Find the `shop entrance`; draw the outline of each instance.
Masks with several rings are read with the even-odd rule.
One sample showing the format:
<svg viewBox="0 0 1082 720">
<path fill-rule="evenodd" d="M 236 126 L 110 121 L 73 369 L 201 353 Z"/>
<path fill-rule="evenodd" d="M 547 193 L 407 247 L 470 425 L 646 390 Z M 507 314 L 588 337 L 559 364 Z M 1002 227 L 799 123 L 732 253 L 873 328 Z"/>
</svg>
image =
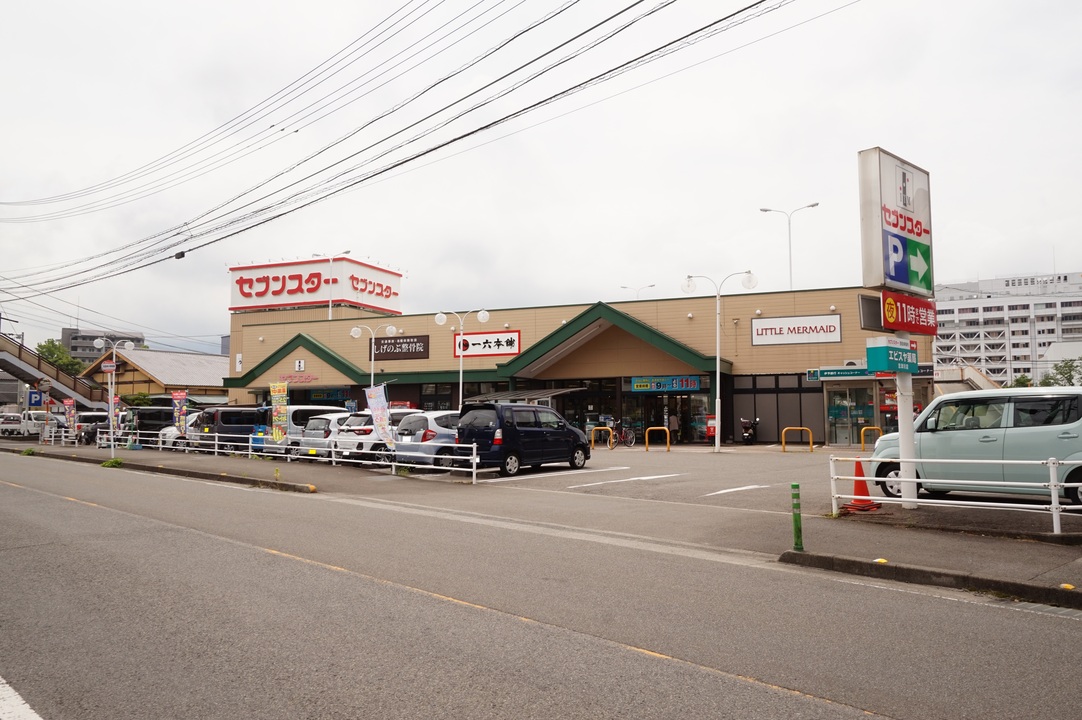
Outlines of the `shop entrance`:
<svg viewBox="0 0 1082 720">
<path fill-rule="evenodd" d="M 860 443 L 860 435 L 862 428 L 875 425 L 875 409 L 872 392 L 868 387 L 850 387 L 828 390 L 827 397 L 828 445 L 855 445 Z"/>
</svg>

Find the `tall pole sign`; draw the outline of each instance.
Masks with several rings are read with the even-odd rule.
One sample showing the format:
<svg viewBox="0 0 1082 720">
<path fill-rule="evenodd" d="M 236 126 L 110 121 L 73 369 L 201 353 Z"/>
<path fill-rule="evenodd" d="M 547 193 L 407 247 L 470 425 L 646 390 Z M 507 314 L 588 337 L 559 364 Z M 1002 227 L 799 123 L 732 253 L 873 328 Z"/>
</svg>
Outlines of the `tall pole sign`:
<svg viewBox="0 0 1082 720">
<path fill-rule="evenodd" d="M 903 480 L 916 478 L 912 369 L 917 360 L 908 351 L 911 332 L 935 334 L 935 311 L 930 299 L 934 294 L 930 205 L 930 184 L 928 172 L 877 147 L 858 152 L 863 283 L 866 288 L 882 291 L 883 328 L 894 331 L 894 337 L 878 343 L 869 343 L 868 366 L 875 364 L 896 368 L 897 402 L 899 429 L 900 476 Z M 903 508 L 917 508 L 916 482 L 903 482 L 902 489 Z"/>
<path fill-rule="evenodd" d="M 870 288 L 888 288 L 923 297 L 933 297 L 932 248 L 929 173 L 879 148 L 872 148 L 858 153 L 861 218 L 861 231 L 864 286 Z"/>
</svg>

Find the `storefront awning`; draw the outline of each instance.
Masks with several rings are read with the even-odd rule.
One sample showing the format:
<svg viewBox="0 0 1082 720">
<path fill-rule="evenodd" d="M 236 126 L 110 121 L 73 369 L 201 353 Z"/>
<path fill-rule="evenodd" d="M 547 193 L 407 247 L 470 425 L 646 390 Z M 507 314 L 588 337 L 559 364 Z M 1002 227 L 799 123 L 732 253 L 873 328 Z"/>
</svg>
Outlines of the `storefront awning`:
<svg viewBox="0 0 1082 720">
<path fill-rule="evenodd" d="M 586 389 L 582 387 L 572 388 L 544 389 L 536 390 L 517 390 L 496 392 L 474 396 L 466 398 L 465 402 L 469 403 L 488 402 L 517 402 L 536 403 L 541 400 L 547 400 L 557 396 Z"/>
</svg>

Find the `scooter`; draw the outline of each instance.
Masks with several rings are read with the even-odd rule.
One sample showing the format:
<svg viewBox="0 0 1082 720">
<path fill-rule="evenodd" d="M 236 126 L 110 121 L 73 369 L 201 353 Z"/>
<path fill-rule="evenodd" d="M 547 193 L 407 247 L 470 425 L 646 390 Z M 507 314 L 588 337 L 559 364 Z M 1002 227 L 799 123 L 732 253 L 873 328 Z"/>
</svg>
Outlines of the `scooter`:
<svg viewBox="0 0 1082 720">
<path fill-rule="evenodd" d="M 752 420 L 741 418 L 740 421 L 742 429 L 742 437 L 744 444 L 751 445 L 755 443 L 757 438 L 757 426 L 759 423 L 759 418 Z"/>
</svg>

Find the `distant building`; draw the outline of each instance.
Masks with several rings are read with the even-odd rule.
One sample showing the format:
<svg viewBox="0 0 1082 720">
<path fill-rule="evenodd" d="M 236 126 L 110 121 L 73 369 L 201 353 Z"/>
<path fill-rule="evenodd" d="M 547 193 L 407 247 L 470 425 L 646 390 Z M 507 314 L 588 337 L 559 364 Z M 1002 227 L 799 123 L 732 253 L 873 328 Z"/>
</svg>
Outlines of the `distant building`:
<svg viewBox="0 0 1082 720">
<path fill-rule="evenodd" d="M 221 355 L 141 349 L 130 350 L 118 349 L 116 353 L 116 367 L 112 374 L 116 394 L 120 396 L 144 393 L 150 397 L 152 404 L 167 405 L 171 403 L 171 392 L 181 390 L 186 391 L 189 402 L 199 405 L 226 404 L 229 395 L 224 388 L 224 380 L 229 374 L 229 357 Z M 97 358 L 82 372 L 82 377 L 91 379 L 102 386 L 107 386 L 110 377 L 102 371 L 101 362 L 111 358 Z"/>
<path fill-rule="evenodd" d="M 94 340 L 104 338 L 110 341 L 109 346 L 114 342 L 132 341 L 138 348 L 146 344 L 144 334 L 107 330 L 82 330 L 78 328 L 62 328 L 61 343 L 70 353 L 72 357 L 89 364 L 98 359 L 105 350 L 94 347 Z"/>
<path fill-rule="evenodd" d="M 933 351 L 936 370 L 957 366 L 975 367 L 1000 384 L 1009 384 L 1023 374 L 1037 382 L 1052 368 L 1056 361 L 1045 355 L 1053 344 L 1082 340 L 1082 273 L 1058 273 L 1046 275 L 1018 276 L 936 286 L 935 295 L 938 329 Z"/>
</svg>

